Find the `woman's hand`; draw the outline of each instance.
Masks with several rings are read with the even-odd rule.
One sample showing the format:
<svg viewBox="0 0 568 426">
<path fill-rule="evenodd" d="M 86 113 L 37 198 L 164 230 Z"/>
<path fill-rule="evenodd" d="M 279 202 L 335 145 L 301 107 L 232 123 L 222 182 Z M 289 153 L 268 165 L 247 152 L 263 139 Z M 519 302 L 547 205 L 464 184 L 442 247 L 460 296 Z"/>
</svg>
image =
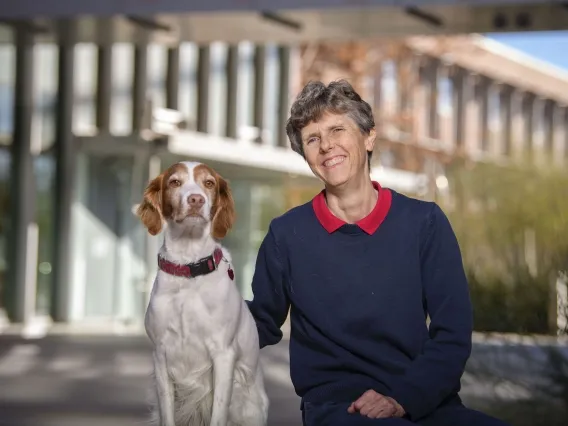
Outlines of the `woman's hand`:
<svg viewBox="0 0 568 426">
<path fill-rule="evenodd" d="M 348 409 L 349 414 L 358 412 L 362 415 L 372 418 L 379 418 L 402 417 L 405 415 L 405 410 L 394 399 L 387 397 L 372 390 L 368 390 L 359 398 L 350 405 Z"/>
</svg>

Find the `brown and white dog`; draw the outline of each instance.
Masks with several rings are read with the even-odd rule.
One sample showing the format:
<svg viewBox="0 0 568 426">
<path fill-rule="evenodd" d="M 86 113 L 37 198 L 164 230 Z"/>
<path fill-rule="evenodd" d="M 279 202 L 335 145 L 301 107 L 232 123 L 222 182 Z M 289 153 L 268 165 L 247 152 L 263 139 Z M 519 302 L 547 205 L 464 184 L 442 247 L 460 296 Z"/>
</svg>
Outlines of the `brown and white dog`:
<svg viewBox="0 0 568 426">
<path fill-rule="evenodd" d="M 137 214 L 152 236 L 164 231 L 164 241 L 158 254 L 158 269 L 145 319 L 146 331 L 154 346 L 153 357 L 157 404 L 155 412 L 156 423 L 160 426 L 265 426 L 267 422 L 268 400 L 265 392 L 263 375 L 259 361 L 259 344 L 256 326 L 245 302 L 235 286 L 230 254 L 219 242 L 233 225 L 235 214 L 234 202 L 228 183 L 216 172 L 205 164 L 189 162 L 181 162 L 171 166 L 147 185 L 142 203 L 138 206 Z"/>
</svg>

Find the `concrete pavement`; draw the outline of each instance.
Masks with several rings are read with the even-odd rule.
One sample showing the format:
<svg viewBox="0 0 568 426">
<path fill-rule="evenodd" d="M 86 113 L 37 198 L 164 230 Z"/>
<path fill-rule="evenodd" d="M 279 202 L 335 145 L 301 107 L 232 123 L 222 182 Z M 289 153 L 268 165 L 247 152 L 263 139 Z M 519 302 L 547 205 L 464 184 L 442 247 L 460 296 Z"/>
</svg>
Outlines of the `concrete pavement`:
<svg viewBox="0 0 568 426">
<path fill-rule="evenodd" d="M 150 347 L 144 335 L 90 335 L 64 334 L 35 339 L 26 339 L 14 334 L 0 334 L 0 426 L 118 426 L 145 425 L 146 397 L 151 372 Z M 477 341 L 463 379 L 462 398 L 472 408 L 487 408 L 506 419 L 520 418 L 528 422 L 510 421 L 515 426 L 542 424 L 538 419 L 553 412 L 549 403 L 559 397 L 562 405 L 562 395 L 566 395 L 566 368 L 568 361 L 568 346 L 562 343 L 555 345 L 555 351 L 550 352 L 544 343 L 530 342 Z M 295 394 L 289 376 L 288 341 L 285 337 L 279 345 L 265 348 L 261 351 L 267 389 L 271 402 L 269 426 L 301 426 L 299 400 Z M 566 423 L 556 423 L 551 419 L 544 422 L 549 426 Z"/>
<path fill-rule="evenodd" d="M 0 426 L 125 426 L 144 425 L 146 409 L 145 401 L 151 370 L 150 348 L 145 338 L 137 336 L 51 336 L 36 340 L 23 340 L 18 337 L 0 336 Z M 265 369 L 267 388 L 271 402 L 269 421 L 270 426 L 300 426 L 299 398 L 294 393 L 289 377 L 287 340 L 278 345 L 262 350 L 262 361 Z"/>
</svg>

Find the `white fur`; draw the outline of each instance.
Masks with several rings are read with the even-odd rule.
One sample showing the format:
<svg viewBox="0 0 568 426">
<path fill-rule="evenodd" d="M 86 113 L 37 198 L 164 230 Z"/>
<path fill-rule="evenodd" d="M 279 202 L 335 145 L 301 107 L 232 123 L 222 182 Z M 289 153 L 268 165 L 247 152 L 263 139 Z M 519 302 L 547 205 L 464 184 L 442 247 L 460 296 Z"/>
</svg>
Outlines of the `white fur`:
<svg viewBox="0 0 568 426">
<path fill-rule="evenodd" d="M 233 280 L 227 275 L 231 260 L 230 253 L 211 237 L 211 221 L 189 218 L 180 223 L 169 221 L 164 228 L 164 241 L 159 251 L 160 255 L 173 262 L 183 264 L 191 263 L 212 254 L 216 247 L 222 247 L 225 258 L 215 272 L 189 279 L 173 276 L 161 270 L 157 273 L 145 319 L 146 332 L 154 345 L 153 355 L 156 397 L 155 424 L 161 426 L 265 426 L 267 422 L 268 403 L 259 358 L 259 342 L 255 323 Z M 198 184 L 192 180 L 183 184 L 183 199 L 192 193 L 199 193 L 207 199 L 202 212 L 208 218 L 212 203 Z M 197 163 L 184 163 L 191 173 Z"/>
</svg>

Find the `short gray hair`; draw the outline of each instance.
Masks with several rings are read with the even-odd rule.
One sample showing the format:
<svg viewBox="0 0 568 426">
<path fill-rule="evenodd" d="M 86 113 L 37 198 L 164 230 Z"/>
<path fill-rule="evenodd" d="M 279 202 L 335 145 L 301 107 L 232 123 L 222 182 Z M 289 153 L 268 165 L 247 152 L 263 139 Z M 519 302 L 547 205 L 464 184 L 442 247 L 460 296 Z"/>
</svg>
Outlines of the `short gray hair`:
<svg viewBox="0 0 568 426">
<path fill-rule="evenodd" d="M 301 134 L 301 130 L 311 122 L 319 120 L 325 113 L 346 114 L 356 123 L 362 133 L 368 134 L 376 126 L 371 106 L 360 97 L 351 84 L 344 80 L 332 81 L 327 87 L 322 81 L 310 81 L 302 90 L 291 107 L 291 114 L 286 125 L 286 132 L 290 141 L 292 149 L 304 157 L 304 152 Z M 368 150 L 368 158 L 369 164 L 373 152 Z"/>
</svg>

